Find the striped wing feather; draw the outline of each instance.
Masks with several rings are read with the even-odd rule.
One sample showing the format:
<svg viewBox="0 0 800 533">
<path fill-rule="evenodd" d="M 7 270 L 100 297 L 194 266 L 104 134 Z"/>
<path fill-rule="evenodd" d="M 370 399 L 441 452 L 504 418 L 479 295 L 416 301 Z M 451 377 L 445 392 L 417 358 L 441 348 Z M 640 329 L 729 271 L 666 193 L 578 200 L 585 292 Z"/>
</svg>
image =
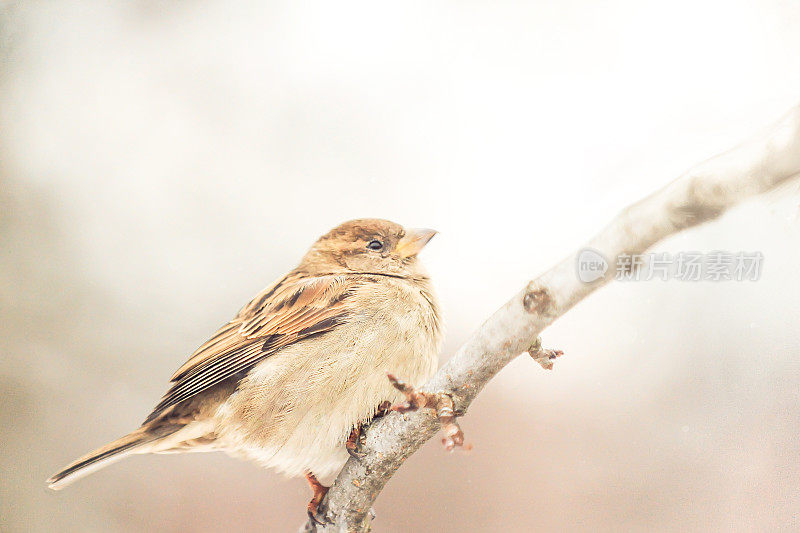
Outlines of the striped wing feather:
<svg viewBox="0 0 800 533">
<path fill-rule="evenodd" d="M 305 338 L 332 330 L 338 324 L 342 323 L 353 310 L 348 299 L 359 283 L 354 279 L 341 276 L 304 277 L 290 274 L 264 290 L 242 309 L 233 320 L 223 326 L 205 343 L 198 348 L 185 364 L 180 367 L 170 379 L 174 383 L 144 423 L 157 418 L 172 406 L 191 398 L 213 386 L 248 370 L 256 364 L 286 346 Z"/>
</svg>

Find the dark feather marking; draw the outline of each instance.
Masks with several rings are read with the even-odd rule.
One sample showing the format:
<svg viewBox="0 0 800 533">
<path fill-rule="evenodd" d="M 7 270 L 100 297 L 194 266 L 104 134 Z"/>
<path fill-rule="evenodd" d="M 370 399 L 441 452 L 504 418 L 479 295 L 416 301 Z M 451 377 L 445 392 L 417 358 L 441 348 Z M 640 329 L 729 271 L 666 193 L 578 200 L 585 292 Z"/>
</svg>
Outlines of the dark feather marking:
<svg viewBox="0 0 800 533">
<path fill-rule="evenodd" d="M 303 337 L 312 335 L 326 331 L 331 329 L 342 322 L 343 315 L 336 315 L 338 316 L 331 317 L 318 322 L 298 332 L 298 336 Z"/>
<path fill-rule="evenodd" d="M 331 306 L 342 302 L 351 296 L 355 293 L 355 288 L 352 287 L 347 290 L 341 292 L 329 301 Z"/>
<path fill-rule="evenodd" d="M 252 307 L 254 309 L 261 309 L 270 297 L 283 285 L 286 278 L 285 277 L 277 283 L 268 291 L 261 297 L 258 300 Z"/>
<path fill-rule="evenodd" d="M 288 305 L 288 300 L 281 300 L 275 304 L 271 307 L 270 308 L 270 312 L 275 313 L 276 313 L 281 310 Z M 260 312 L 263 309 L 259 309 Z"/>
<path fill-rule="evenodd" d="M 297 291 L 287 300 L 285 305 L 292 306 L 295 304 L 304 291 L 304 288 L 301 288 L 301 289 Z"/>
<path fill-rule="evenodd" d="M 268 336 L 263 344 L 262 349 L 264 351 L 268 351 L 272 349 L 277 341 L 285 335 L 279 334 L 273 334 Z"/>
</svg>

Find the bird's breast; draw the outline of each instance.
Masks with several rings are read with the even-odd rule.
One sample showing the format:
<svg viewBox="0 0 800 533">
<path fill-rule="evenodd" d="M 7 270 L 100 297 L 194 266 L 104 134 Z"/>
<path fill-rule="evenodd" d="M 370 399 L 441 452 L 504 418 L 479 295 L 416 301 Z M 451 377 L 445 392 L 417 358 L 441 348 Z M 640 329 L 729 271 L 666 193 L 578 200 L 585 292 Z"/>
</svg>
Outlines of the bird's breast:
<svg viewBox="0 0 800 533">
<path fill-rule="evenodd" d="M 377 291 L 367 291 L 353 296 L 362 299 L 356 313 L 330 331 L 286 347 L 254 367 L 242 381 L 237 391 L 218 411 L 220 434 L 230 447 L 259 450 L 259 461 L 292 474 L 299 468 L 314 469 L 303 464 L 328 454 L 340 456 L 339 449 L 355 425 L 370 419 L 382 401 L 400 402 L 402 396 L 387 382 L 386 373 L 390 372 L 418 386 L 436 371 L 441 330 L 434 296 L 415 287 L 397 285 Z"/>
</svg>

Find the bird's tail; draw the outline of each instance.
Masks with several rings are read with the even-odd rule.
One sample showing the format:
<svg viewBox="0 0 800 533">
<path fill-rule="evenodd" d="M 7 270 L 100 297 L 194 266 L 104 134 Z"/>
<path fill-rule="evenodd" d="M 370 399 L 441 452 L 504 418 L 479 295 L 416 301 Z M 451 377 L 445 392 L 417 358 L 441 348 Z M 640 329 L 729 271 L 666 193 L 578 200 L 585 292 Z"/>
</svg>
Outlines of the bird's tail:
<svg viewBox="0 0 800 533">
<path fill-rule="evenodd" d="M 142 451 L 142 447 L 164 436 L 154 434 L 143 427 L 91 452 L 71 463 L 47 480 L 48 487 L 57 491 L 78 479 L 138 451 Z"/>
</svg>

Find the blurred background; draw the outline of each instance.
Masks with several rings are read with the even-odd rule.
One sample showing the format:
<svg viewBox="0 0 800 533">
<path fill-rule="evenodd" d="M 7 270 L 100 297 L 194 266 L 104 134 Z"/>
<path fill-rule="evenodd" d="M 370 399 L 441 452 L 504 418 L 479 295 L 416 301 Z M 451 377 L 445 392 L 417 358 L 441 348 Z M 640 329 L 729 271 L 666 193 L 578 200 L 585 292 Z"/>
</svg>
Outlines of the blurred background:
<svg viewBox="0 0 800 533">
<path fill-rule="evenodd" d="M 219 454 L 135 456 L 57 493 L 46 490 L 44 480 L 68 461 L 134 428 L 161 396 L 174 369 L 251 296 L 294 265 L 316 237 L 343 220 L 368 216 L 441 230 L 423 256 L 440 294 L 448 326 L 443 361 L 493 311 L 533 277 L 582 244 L 621 208 L 679 175 L 684 169 L 745 139 L 800 101 L 800 3 L 784 1 L 422 2 L 25 1 L 0 1 L 0 530 L 6 532 L 151 532 L 294 531 L 305 518 L 307 484 Z M 492 381 L 461 422 L 474 451 L 447 455 L 435 440 L 411 457 L 376 503 L 375 531 L 787 531 L 800 529 L 800 311 L 798 195 L 752 200 L 711 224 L 661 243 L 657 251 L 761 251 L 765 258 L 759 282 L 635 282 L 611 284 L 576 307 L 544 333 L 545 345 L 566 351 L 552 373 L 522 356 Z"/>
</svg>

